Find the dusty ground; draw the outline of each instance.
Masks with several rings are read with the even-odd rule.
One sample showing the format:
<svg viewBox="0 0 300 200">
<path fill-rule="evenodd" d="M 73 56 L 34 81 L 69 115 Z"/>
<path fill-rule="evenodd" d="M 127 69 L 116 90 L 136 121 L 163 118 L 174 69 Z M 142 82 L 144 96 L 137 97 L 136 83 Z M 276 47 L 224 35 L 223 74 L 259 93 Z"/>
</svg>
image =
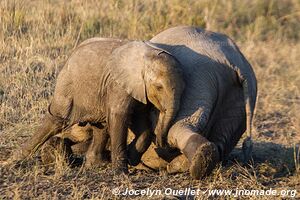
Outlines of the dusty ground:
<svg viewBox="0 0 300 200">
<path fill-rule="evenodd" d="M 126 188 L 137 190 L 144 189 L 167 191 L 166 188 L 177 189 L 201 189 L 200 195 L 155 195 L 152 199 L 208 199 L 233 199 L 234 195 L 208 195 L 208 189 L 221 189 L 238 190 L 247 189 L 289 191 L 288 195 L 266 196 L 250 196 L 256 199 L 267 199 L 300 197 L 300 86 L 300 2 L 295 0 L 274 1 L 244 1 L 240 0 L 226 1 L 185 1 L 175 0 L 151 1 L 129 0 L 90 1 L 76 0 L 65 1 L 51 0 L 34 1 L 24 0 L 1 0 L 0 6 L 0 161 L 6 160 L 12 151 L 24 142 L 33 132 L 46 110 L 53 91 L 57 74 L 74 47 L 86 38 L 97 36 L 136 39 L 148 39 L 166 28 L 182 24 L 197 25 L 208 29 L 225 33 L 238 43 L 242 51 L 253 66 L 258 79 L 259 95 L 256 114 L 254 137 L 255 142 L 253 164 L 249 166 L 242 166 L 240 160 L 241 152 L 239 146 L 233 151 L 228 162 L 217 168 L 212 175 L 201 181 L 191 180 L 188 174 L 167 175 L 163 172 L 147 172 L 131 169 L 129 176 L 115 176 L 109 166 L 87 171 L 79 167 L 70 167 L 58 158 L 55 166 L 49 168 L 40 163 L 38 154 L 29 162 L 21 166 L 11 168 L 0 165 L 0 199 L 85 199 L 112 199 L 129 197 L 143 200 L 145 196 L 114 196 L 114 187 L 124 192 Z M 251 198 L 244 194 L 240 199 Z"/>
</svg>

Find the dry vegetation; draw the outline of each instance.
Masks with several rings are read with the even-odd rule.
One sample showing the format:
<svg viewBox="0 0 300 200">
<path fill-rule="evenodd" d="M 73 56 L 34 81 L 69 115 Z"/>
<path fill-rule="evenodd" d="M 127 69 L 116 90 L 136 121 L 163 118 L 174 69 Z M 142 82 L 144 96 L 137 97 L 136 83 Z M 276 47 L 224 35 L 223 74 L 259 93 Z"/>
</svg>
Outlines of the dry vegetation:
<svg viewBox="0 0 300 200">
<path fill-rule="evenodd" d="M 229 1 L 219 0 L 189 0 L 151 0 L 147 1 L 137 0 L 87 0 L 0 0 L 0 160 L 8 159 L 10 153 L 29 137 L 45 112 L 53 91 L 56 77 L 71 51 L 78 43 L 89 37 L 100 36 L 146 40 L 163 30 L 176 25 L 194 25 L 225 33 L 236 41 L 254 68 L 258 78 L 259 92 L 255 124 L 254 164 L 244 168 L 238 163 L 241 152 L 238 146 L 234 151 L 229 161 L 204 180 L 198 181 L 191 180 L 187 174 L 170 175 L 131 170 L 129 177 L 113 177 L 113 171 L 108 168 L 90 170 L 86 171 L 79 167 L 71 168 L 58 158 L 55 167 L 44 168 L 37 157 L 24 166 L 12 168 L 0 166 L 0 199 L 21 199 L 26 198 L 53 199 L 80 199 L 84 198 L 105 199 L 115 199 L 110 190 L 116 187 L 137 189 L 146 188 L 161 189 L 165 187 L 177 188 L 222 189 L 278 189 L 297 190 L 300 199 L 300 163 L 299 159 L 300 127 L 300 2 L 296 0 L 235 0 Z M 256 198 L 267 199 L 276 197 L 261 196 Z M 209 196 L 201 195 L 197 197 L 205 200 Z M 182 199 L 194 197 L 181 196 Z M 233 197 L 215 197 L 228 199 Z"/>
</svg>

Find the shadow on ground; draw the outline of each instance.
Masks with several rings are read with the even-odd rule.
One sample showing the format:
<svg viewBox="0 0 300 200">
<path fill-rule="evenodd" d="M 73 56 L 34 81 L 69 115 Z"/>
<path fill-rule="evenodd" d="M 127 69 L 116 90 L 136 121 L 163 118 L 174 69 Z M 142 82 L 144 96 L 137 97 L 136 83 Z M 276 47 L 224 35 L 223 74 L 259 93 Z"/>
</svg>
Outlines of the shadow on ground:
<svg viewBox="0 0 300 200">
<path fill-rule="evenodd" d="M 295 172 L 297 163 L 299 166 L 300 148 L 299 150 L 300 143 L 290 147 L 283 145 L 270 142 L 255 142 L 253 148 L 253 152 L 251 164 L 255 167 L 258 167 L 258 172 L 259 172 L 267 176 L 271 176 L 274 178 L 278 178 L 287 176 L 291 175 Z M 228 167 L 237 162 L 241 164 L 243 159 L 242 149 L 240 147 L 236 147 L 231 153 L 228 160 L 223 166 Z"/>
</svg>

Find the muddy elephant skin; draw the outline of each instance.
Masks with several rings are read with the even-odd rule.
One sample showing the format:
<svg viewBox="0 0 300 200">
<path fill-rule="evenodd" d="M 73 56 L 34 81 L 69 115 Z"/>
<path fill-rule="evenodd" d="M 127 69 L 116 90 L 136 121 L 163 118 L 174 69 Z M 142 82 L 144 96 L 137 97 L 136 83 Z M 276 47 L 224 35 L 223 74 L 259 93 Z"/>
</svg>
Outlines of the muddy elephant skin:
<svg viewBox="0 0 300 200">
<path fill-rule="evenodd" d="M 97 38 L 84 42 L 75 49 L 69 58 L 58 76 L 53 98 L 49 106 L 48 111 L 41 125 L 32 137 L 11 157 L 11 161 L 23 160 L 34 153 L 38 148 L 52 136 L 53 136 L 77 123 L 90 123 L 102 130 L 105 126 L 109 131 L 111 140 L 112 162 L 117 171 L 127 172 L 126 138 L 130 120 L 138 119 L 137 124 L 143 124 L 139 127 L 135 128 L 136 134 L 143 138 L 149 135 L 148 127 L 150 127 L 147 117 L 139 117 L 142 116 L 148 116 L 149 107 L 155 107 L 159 112 L 157 124 L 154 131 L 159 145 L 163 145 L 169 127 L 179 108 L 181 94 L 183 90 L 184 86 L 180 64 L 176 58 L 166 51 L 159 48 L 149 42 L 135 41 L 123 41 L 116 39 Z M 87 159 L 92 163 L 96 158 L 102 143 L 105 142 L 100 137 L 101 133 L 95 135 L 91 144 Z M 142 153 L 149 147 L 150 141 L 140 147 Z M 138 139 L 134 142 L 138 143 Z"/>
</svg>

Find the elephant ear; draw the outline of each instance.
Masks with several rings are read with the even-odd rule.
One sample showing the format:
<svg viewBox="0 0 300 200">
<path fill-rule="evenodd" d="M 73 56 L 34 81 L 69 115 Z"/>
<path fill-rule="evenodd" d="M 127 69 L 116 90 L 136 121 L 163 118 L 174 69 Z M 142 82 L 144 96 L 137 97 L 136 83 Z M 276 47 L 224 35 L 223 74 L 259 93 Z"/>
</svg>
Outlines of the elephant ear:
<svg viewBox="0 0 300 200">
<path fill-rule="evenodd" d="M 161 48 L 157 45 L 156 44 L 149 41 L 144 41 L 145 44 L 154 49 L 158 51 L 158 52 L 157 56 L 158 55 L 162 53 L 165 53 L 173 57 L 177 60 L 171 53 Z"/>
<path fill-rule="evenodd" d="M 135 99 L 145 104 L 147 103 L 146 92 L 144 77 L 144 71 L 145 63 L 144 56 L 148 49 L 144 42 L 137 41 L 133 41 L 126 44 L 114 50 L 107 64 L 107 69 L 113 81 L 120 85 L 127 93 Z"/>
<path fill-rule="evenodd" d="M 144 43 L 154 50 L 155 50 L 156 54 L 156 55 L 160 55 L 160 54 L 164 53 L 170 56 L 180 65 L 181 65 L 181 63 L 173 54 L 166 50 L 160 47 L 156 44 L 149 41 L 144 41 Z M 181 73 L 182 73 L 182 69 L 181 68 L 177 68 L 177 71 Z"/>
</svg>

